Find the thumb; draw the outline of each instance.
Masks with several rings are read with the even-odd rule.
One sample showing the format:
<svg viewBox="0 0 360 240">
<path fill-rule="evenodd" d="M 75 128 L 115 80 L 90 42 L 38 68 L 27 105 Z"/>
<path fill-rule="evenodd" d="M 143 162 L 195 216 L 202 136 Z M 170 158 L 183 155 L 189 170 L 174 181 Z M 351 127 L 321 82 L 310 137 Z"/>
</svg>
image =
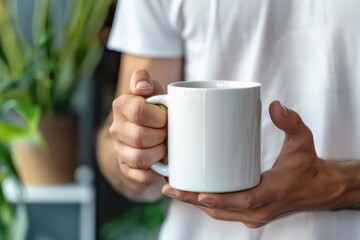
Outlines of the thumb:
<svg viewBox="0 0 360 240">
<path fill-rule="evenodd" d="M 270 116 L 275 126 L 284 131 L 285 135 L 285 142 L 299 146 L 309 149 L 309 148 L 313 149 L 314 147 L 313 137 L 311 132 L 309 128 L 305 124 L 302 120 L 300 116 L 294 111 L 285 107 L 279 101 L 275 101 L 270 104 L 269 109 Z"/>
<path fill-rule="evenodd" d="M 142 69 L 143 70 L 138 70 L 134 71 L 131 77 L 130 84 L 130 89 L 132 94 L 139 96 L 150 96 L 153 91 L 153 83 L 150 77 L 150 75 L 147 71 Z"/>
</svg>

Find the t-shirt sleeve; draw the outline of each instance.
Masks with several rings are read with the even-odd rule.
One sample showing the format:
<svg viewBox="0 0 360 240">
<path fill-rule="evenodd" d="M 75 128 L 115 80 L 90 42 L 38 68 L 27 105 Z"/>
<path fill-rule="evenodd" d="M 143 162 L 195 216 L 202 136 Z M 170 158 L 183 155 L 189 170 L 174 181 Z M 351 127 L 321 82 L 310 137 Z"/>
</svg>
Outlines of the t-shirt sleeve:
<svg viewBox="0 0 360 240">
<path fill-rule="evenodd" d="M 117 6 L 111 31 L 107 47 L 112 50 L 123 52 L 136 55 L 154 57 L 178 57 L 183 55 L 181 36 L 171 25 L 166 11 L 166 7 L 161 0 L 119 0 Z"/>
</svg>

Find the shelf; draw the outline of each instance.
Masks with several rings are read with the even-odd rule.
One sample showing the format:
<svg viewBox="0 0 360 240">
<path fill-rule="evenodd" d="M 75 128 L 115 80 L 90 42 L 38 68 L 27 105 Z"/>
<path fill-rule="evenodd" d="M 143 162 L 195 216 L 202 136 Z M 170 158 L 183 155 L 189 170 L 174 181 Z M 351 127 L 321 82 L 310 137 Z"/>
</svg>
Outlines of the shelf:
<svg viewBox="0 0 360 240">
<path fill-rule="evenodd" d="M 76 182 L 71 184 L 38 186 L 23 186 L 19 185 L 13 180 L 9 179 L 4 182 L 3 188 L 5 196 L 10 202 L 15 204 L 19 203 L 19 198 L 22 194 L 24 202 L 31 207 L 32 204 L 40 204 L 36 207 L 49 206 L 56 208 L 58 204 L 63 204 L 71 209 L 73 204 L 78 205 L 79 213 L 77 218 L 79 229 L 76 239 L 83 240 L 94 240 L 95 238 L 95 192 L 95 188 L 93 184 L 93 175 L 90 168 L 82 166 L 77 169 L 75 175 Z M 47 224 L 51 225 L 55 228 L 60 227 L 56 217 L 52 219 L 47 219 Z M 47 230 L 41 229 L 32 229 L 34 232 L 39 231 L 39 234 L 43 234 Z M 58 239 L 49 235 L 49 239 Z"/>
<path fill-rule="evenodd" d="M 90 185 L 81 185 L 77 183 L 61 185 L 35 186 L 24 186 L 19 188 L 13 181 L 8 180 L 4 184 L 4 191 L 7 198 L 12 202 L 17 202 L 18 196 L 19 198 L 20 189 L 22 189 L 25 203 L 81 203 L 85 204 L 93 201 L 95 192 L 94 187 Z"/>
</svg>

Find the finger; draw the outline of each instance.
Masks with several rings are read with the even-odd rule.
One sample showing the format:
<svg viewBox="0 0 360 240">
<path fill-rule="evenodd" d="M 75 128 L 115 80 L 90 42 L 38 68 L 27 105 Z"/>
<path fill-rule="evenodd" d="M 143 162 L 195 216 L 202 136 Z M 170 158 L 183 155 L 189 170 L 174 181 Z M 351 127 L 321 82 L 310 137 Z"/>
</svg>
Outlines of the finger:
<svg viewBox="0 0 360 240">
<path fill-rule="evenodd" d="M 158 180 L 163 177 L 150 169 L 147 169 L 143 170 L 130 168 L 124 163 L 120 163 L 120 167 L 121 171 L 125 177 L 126 176 L 129 179 L 133 180 L 135 186 L 140 183 L 141 185 L 148 186 L 160 181 Z"/>
<path fill-rule="evenodd" d="M 119 161 L 127 165 L 131 168 L 138 169 L 148 169 L 151 165 L 165 157 L 166 152 L 166 148 L 165 144 L 160 144 L 156 146 L 149 148 L 145 149 L 141 149 L 133 148 L 118 141 L 114 143 L 114 147 L 116 152 L 118 156 Z"/>
<path fill-rule="evenodd" d="M 249 216 L 244 213 L 237 211 L 224 209 L 210 208 L 201 204 L 197 199 L 199 194 L 194 192 L 188 192 L 179 190 L 172 188 L 169 184 L 165 184 L 162 189 L 163 194 L 176 199 L 187 203 L 192 204 L 198 207 L 204 211 L 209 215 L 215 219 L 221 220 L 234 221 L 240 221 L 244 223 L 250 227 L 259 227 L 265 224 Z"/>
<path fill-rule="evenodd" d="M 218 194 L 210 193 L 200 193 L 197 200 L 207 207 L 223 209 L 230 210 L 242 211 L 246 211 L 269 203 L 273 201 L 277 197 L 278 193 L 277 189 L 273 183 L 274 179 L 271 170 L 263 173 L 261 181 L 258 186 L 251 189 L 237 192 L 225 193 Z"/>
<path fill-rule="evenodd" d="M 123 119 L 120 119 L 121 114 L 126 119 L 138 125 L 155 128 L 161 128 L 165 126 L 167 122 L 167 117 L 166 110 L 156 105 L 146 103 L 144 98 L 138 96 L 130 95 L 121 95 L 120 97 L 116 98 L 113 102 L 114 122 L 112 123 L 117 123 L 121 124 Z"/>
<path fill-rule="evenodd" d="M 150 74 L 145 70 L 141 69 L 141 70 L 134 71 L 131 77 L 130 82 L 130 89 L 132 94 L 139 96 L 143 96 L 145 97 L 151 95 L 153 92 L 153 82 L 150 77 Z"/>
<path fill-rule="evenodd" d="M 301 134 L 306 131 L 307 132 L 309 131 L 308 127 L 305 125 L 301 118 L 296 112 L 292 110 L 287 108 L 278 101 L 275 101 L 270 104 L 269 109 L 270 116 L 274 124 L 280 129 L 284 131 L 287 135 L 291 136 L 295 136 Z"/>
<path fill-rule="evenodd" d="M 176 189 L 172 188 L 169 184 L 165 184 L 162 189 L 162 193 L 170 197 L 175 198 L 180 201 L 193 204 L 196 205 L 201 205 L 198 200 L 198 193 L 192 192 L 183 191 Z"/>
<path fill-rule="evenodd" d="M 245 223 L 249 227 L 253 228 L 262 226 L 267 223 L 270 219 L 270 215 L 261 215 L 267 213 L 266 211 L 262 211 L 262 209 L 256 210 L 247 211 L 239 209 L 227 209 L 212 207 L 205 206 L 200 203 L 198 199 L 199 194 L 194 192 L 188 192 L 179 190 L 172 188 L 169 184 L 165 184 L 162 189 L 163 194 L 176 199 L 196 206 L 203 210 L 212 217 L 216 219 L 222 220 L 233 221 L 240 221 Z M 250 212 L 253 216 L 247 214 Z"/>
<path fill-rule="evenodd" d="M 235 221 L 242 221 L 242 222 L 246 221 L 251 222 L 255 220 L 245 214 L 235 210 L 231 210 L 214 208 L 210 208 L 199 203 L 198 198 L 197 200 L 199 194 L 194 192 L 188 192 L 179 190 L 172 188 L 169 184 L 165 184 L 162 189 L 162 193 L 167 196 L 175 198 L 180 201 L 192 204 L 198 207 L 203 210 L 207 213 L 212 217 L 216 219 L 222 220 Z"/>
<path fill-rule="evenodd" d="M 245 214 L 241 213 L 242 212 L 231 211 L 220 209 L 209 208 L 204 206 L 198 206 L 199 208 L 205 212 L 210 216 L 215 219 L 222 220 L 231 221 L 235 221 L 244 223 L 247 227 L 252 228 L 258 228 L 266 224 L 264 223 L 266 222 L 262 222 L 250 217 Z"/>
<path fill-rule="evenodd" d="M 270 116 L 274 124 L 280 129 L 284 131 L 285 135 L 285 142 L 290 143 L 290 146 L 286 146 L 291 149 L 291 145 L 297 148 L 307 149 L 310 150 L 314 150 L 314 146 L 312 133 L 302 120 L 300 116 L 294 111 L 285 107 L 279 101 L 275 101 L 270 104 L 269 110 Z"/>
<path fill-rule="evenodd" d="M 166 138 L 166 128 L 152 128 L 140 126 L 133 123 L 129 121 L 126 121 L 122 124 L 122 128 L 115 129 L 115 125 L 111 130 L 112 137 L 132 147 L 141 149 L 153 147 L 160 144 L 164 142 Z M 126 129 L 126 131 L 123 130 Z"/>
</svg>

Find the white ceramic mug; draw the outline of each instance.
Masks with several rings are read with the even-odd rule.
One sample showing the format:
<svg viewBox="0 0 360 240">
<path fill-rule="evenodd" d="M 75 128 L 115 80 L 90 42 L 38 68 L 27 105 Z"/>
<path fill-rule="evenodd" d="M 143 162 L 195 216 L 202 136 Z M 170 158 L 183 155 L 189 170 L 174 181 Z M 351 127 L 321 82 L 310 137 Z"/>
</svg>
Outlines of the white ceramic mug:
<svg viewBox="0 0 360 240">
<path fill-rule="evenodd" d="M 187 191 L 198 192 L 229 192 L 243 190 L 256 186 L 260 182 L 261 116 L 261 84 L 252 82 L 224 81 L 186 81 L 168 84 L 168 94 L 154 96 L 147 99 L 148 103 L 165 105 L 168 109 L 168 166 L 159 162 L 152 165 L 152 169 L 160 174 L 169 177 L 169 184 L 174 188 Z"/>
</svg>

